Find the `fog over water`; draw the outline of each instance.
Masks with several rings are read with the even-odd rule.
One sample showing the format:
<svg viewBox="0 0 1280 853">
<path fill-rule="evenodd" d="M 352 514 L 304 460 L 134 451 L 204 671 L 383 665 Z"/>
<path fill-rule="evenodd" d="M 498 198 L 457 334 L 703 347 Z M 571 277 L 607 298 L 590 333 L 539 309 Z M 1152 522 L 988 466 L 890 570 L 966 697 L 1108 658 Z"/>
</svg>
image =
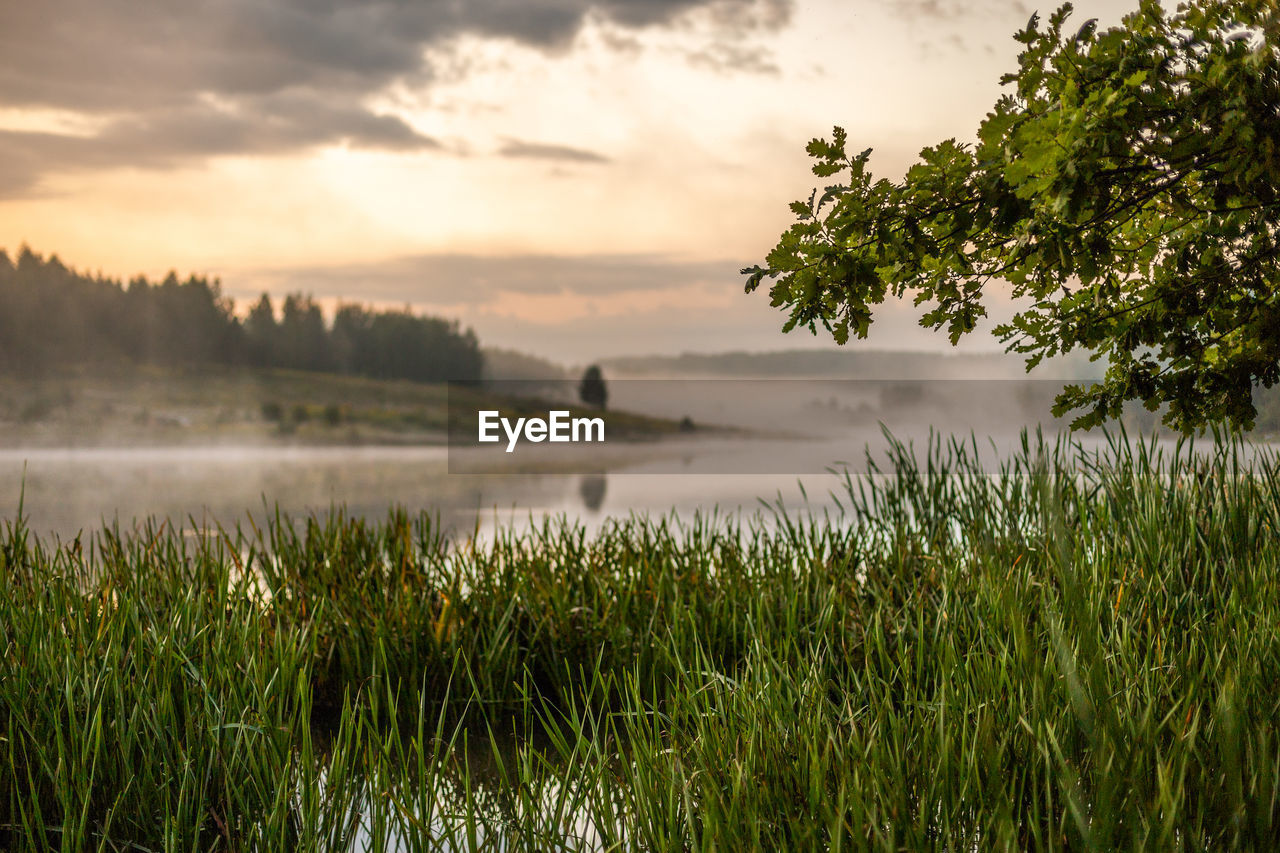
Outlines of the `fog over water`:
<svg viewBox="0 0 1280 853">
<path fill-rule="evenodd" d="M 507 472 L 476 475 L 450 473 L 451 450 L 444 446 L 330 446 L 225 444 L 134 447 L 14 447 L 0 449 L 0 516 L 13 520 L 21 498 L 23 514 L 32 530 L 65 539 L 118 522 L 124 531 L 146 518 L 165 518 L 188 527 L 262 521 L 277 510 L 299 520 L 343 505 L 349 514 L 379 520 L 394 506 L 435 515 L 458 536 L 499 525 L 525 526 L 549 515 L 563 515 L 594 528 L 608 518 L 635 512 L 650 514 L 754 513 L 766 502 L 793 510 L 835 510 L 840 481 L 830 468 L 865 473 L 867 453 L 882 458 L 886 445 L 882 424 L 898 438 L 924 448 L 932 431 L 976 437 L 982 460 L 992 462 L 1016 446 L 1020 430 L 1046 411 L 1058 383 L 969 382 L 901 383 L 766 380 L 762 381 L 614 382 L 616 406 L 668 417 L 691 416 L 696 423 L 736 427 L 737 432 L 698 431 L 691 435 L 610 447 L 608 452 L 574 445 L 572 466 L 541 473 L 522 467 L 516 453 Z M 1080 436 L 1086 446 L 1104 441 L 1100 433 Z M 1042 424 L 1051 434 L 1062 426 L 1045 416 Z"/>
<path fill-rule="evenodd" d="M 234 525 L 251 517 L 258 522 L 278 510 L 298 519 L 342 505 L 352 515 L 378 520 L 393 506 L 440 515 L 441 522 L 459 534 L 500 524 L 524 525 L 547 514 L 564 514 L 595 526 L 604 517 L 637 511 L 660 514 L 672 509 L 686 516 L 697 510 L 754 510 L 758 497 L 772 498 L 781 492 L 792 505 L 800 500 L 799 481 L 834 480 L 830 476 L 682 474 L 613 472 L 560 474 L 448 475 L 445 448 L 216 447 L 19 449 L 0 450 L 0 480 L 5 489 L 0 511 L 7 520 L 16 517 L 20 498 L 29 527 L 42 535 L 51 533 L 65 539 L 118 522 L 125 531 L 147 517 L 166 518 L 186 526 Z"/>
</svg>

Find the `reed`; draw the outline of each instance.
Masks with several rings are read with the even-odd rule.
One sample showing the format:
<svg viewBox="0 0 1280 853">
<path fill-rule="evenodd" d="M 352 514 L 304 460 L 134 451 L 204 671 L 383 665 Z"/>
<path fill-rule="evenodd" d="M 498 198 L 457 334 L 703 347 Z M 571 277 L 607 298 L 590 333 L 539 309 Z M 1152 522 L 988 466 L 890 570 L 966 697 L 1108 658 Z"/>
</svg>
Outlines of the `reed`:
<svg viewBox="0 0 1280 853">
<path fill-rule="evenodd" d="M 18 516 L 0 534 L 0 847 L 18 850 L 315 850 L 1176 849 L 1280 847 L 1280 467 L 1272 455 L 1223 436 L 1197 447 L 1115 439 L 1100 450 L 1026 435 L 1019 450 L 996 458 L 972 441 L 934 439 L 918 449 L 896 443 L 870 476 L 840 478 L 838 513 L 613 519 L 595 536 L 562 519 L 484 539 L 449 540 L 428 515 L 395 510 L 377 524 L 335 512 L 295 522 L 280 516 L 209 531 L 157 521 L 57 543 L 35 537 Z"/>
</svg>

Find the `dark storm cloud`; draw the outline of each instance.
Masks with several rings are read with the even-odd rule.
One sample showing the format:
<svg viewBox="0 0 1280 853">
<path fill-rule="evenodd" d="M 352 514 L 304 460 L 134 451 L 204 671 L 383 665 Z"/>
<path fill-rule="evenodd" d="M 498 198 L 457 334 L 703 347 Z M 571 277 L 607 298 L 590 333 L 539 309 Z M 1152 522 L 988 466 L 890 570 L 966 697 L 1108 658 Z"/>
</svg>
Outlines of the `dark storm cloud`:
<svg viewBox="0 0 1280 853">
<path fill-rule="evenodd" d="M 59 168 L 125 162 L 151 166 L 220 153 L 257 153 L 343 141 L 353 145 L 415 149 L 434 145 L 397 119 L 373 114 L 365 103 L 397 79 L 428 84 L 432 73 L 423 53 L 463 34 L 505 38 L 547 50 L 566 46 L 590 17 L 627 29 L 673 22 L 684 12 L 706 8 L 723 28 L 776 28 L 786 22 L 791 0 L 310 0 L 66 0 L 62 2 L 0 3 L 0 106 L 70 110 L 112 117 L 99 139 L 69 139 L 40 150 L 51 139 L 9 134 L 0 145 L 22 165 L 0 165 L 0 191 L 32 185 L 40 173 Z M 139 144 L 136 160 L 128 160 L 126 144 Z"/>
<path fill-rule="evenodd" d="M 170 168 L 188 159 L 231 152 L 265 154 L 278 153 L 317 144 L 340 142 L 353 146 L 399 151 L 439 149 L 439 142 L 422 135 L 395 116 L 378 115 L 362 109 L 328 104 L 317 98 L 282 95 L 248 99 L 232 112 L 203 104 L 137 114 L 111 121 L 95 136 L 72 136 L 41 132 L 0 130 L 0 198 L 19 195 L 30 190 L 40 175 L 48 171 L 121 167 Z"/>
<path fill-rule="evenodd" d="M 232 272 L 223 275 L 228 289 L 246 294 L 255 289 L 267 289 L 277 294 L 299 290 L 323 297 L 422 304 L 483 305 L 511 293 L 540 295 L 566 293 L 597 296 L 613 293 L 661 289 L 707 282 L 727 282 L 737 286 L 740 263 L 731 261 L 686 262 L 648 254 L 602 254 L 583 256 L 523 255 L 498 257 L 460 254 L 429 254 L 358 265 Z"/>
<path fill-rule="evenodd" d="M 510 140 L 504 144 L 498 152 L 500 156 L 508 158 L 521 158 L 583 163 L 608 163 L 610 158 L 593 151 L 562 145 L 535 143 L 518 140 Z"/>
</svg>

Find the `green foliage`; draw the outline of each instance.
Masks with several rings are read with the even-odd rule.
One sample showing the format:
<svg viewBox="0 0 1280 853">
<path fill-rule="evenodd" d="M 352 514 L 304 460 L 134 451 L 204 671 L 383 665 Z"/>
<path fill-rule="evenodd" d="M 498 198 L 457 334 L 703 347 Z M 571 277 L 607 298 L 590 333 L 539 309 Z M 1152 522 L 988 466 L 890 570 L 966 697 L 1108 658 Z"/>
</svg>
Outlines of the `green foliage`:
<svg viewBox="0 0 1280 853">
<path fill-rule="evenodd" d="M 194 275 L 181 282 L 174 273 L 154 284 L 139 276 L 126 285 L 100 276 L 93 277 L 68 269 L 55 255 L 45 259 L 24 247 L 15 264 L 0 250 L 0 373 L 26 377 L 70 366 L 126 364 L 243 365 L 345 373 L 384 379 L 480 382 L 484 360 L 474 333 L 449 320 L 412 314 L 409 310 L 376 312 L 355 304 L 341 307 L 331 329 L 326 325 L 320 307 L 311 297 L 297 292 L 285 297 L 279 321 L 269 295 L 263 294 L 241 322 L 232 299 L 223 296 L 219 282 Z"/>
<path fill-rule="evenodd" d="M 948 140 L 927 149 L 900 181 L 873 180 L 867 166 L 870 150 L 849 155 L 845 130 L 808 144 L 817 177 L 845 177 L 791 206 L 798 218 L 761 265 L 746 269 L 748 293 L 771 277 L 771 303 L 790 312 L 784 329 L 825 327 L 839 344 L 867 334 L 874 307 L 890 297 L 912 296 L 926 328 L 945 329 L 953 344 L 982 318 L 993 282 L 1007 282 L 1023 309 L 995 334 L 1031 368 L 1045 358 L 1080 348 L 1109 364 L 1103 382 L 1066 387 L 1054 412 L 1082 411 L 1074 425 L 1089 426 L 1118 415 L 1125 400 L 1139 400 L 1152 410 L 1167 404 L 1166 422 L 1186 431 L 1220 418 L 1248 428 L 1255 418 L 1250 389 L 1280 381 L 1280 194 L 1280 12 L 1264 0 L 1196 0 L 1168 14 L 1156 0 L 1145 1 L 1117 27 L 1100 31 L 1093 20 L 1068 31 L 1069 3 L 1042 24 L 1035 15 L 1015 38 L 1024 45 L 1017 72 L 1002 78 L 1014 90 L 1000 99 L 980 125 L 975 145 Z"/>
<path fill-rule="evenodd" d="M 767 526 L 724 517 L 610 519 L 594 534 L 561 520 L 451 543 L 427 514 L 367 522 L 338 512 L 293 523 L 279 515 L 235 529 L 178 530 L 162 522 L 47 544 L 16 522 L 0 528 L 0 848 L 7 850 L 1196 850 L 1280 848 L 1280 536 L 1280 481 L 1275 454 L 1232 444 L 1168 448 L 1119 440 L 1100 450 L 1030 439 L 995 465 L 982 463 L 975 443 L 933 441 L 919 454 L 896 443 L 874 477 L 846 479 L 837 518 L 777 515 Z M 520 738 L 486 777 L 464 748 L 467 737 L 493 743 L 504 731 Z"/>
<path fill-rule="evenodd" d="M 287 295 L 283 304 L 281 321 L 278 328 L 278 366 L 294 369 L 329 370 L 333 367 L 326 327 L 320 308 L 310 296 L 295 293 Z"/>
<path fill-rule="evenodd" d="M 608 393 L 601 369 L 598 365 L 591 365 L 585 371 L 580 382 L 578 391 L 580 400 L 586 405 L 602 409 L 606 408 Z"/>
</svg>

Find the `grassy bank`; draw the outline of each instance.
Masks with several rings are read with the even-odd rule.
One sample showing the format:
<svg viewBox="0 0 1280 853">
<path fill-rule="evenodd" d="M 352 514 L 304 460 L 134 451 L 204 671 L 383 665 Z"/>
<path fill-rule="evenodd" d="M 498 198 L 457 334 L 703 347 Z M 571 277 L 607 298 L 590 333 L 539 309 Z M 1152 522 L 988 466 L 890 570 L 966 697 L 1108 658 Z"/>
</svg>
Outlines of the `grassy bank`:
<svg viewBox="0 0 1280 853">
<path fill-rule="evenodd" d="M 452 431 L 474 437 L 479 409 L 500 409 L 511 417 L 541 415 L 562 404 L 496 392 L 483 386 L 468 387 L 292 370 L 224 367 L 213 365 L 182 367 L 109 365 L 88 369 L 67 369 L 29 380 L 0 375 L 0 444 L 7 446 L 54 446 L 235 443 L 388 444 L 443 443 Z M 679 421 L 610 411 L 610 436 L 644 439 L 676 435 L 681 431 Z M 537 390 L 534 383 L 507 382 L 504 387 Z M 578 416 L 589 412 L 570 406 Z"/>
<path fill-rule="evenodd" d="M 426 518 L 394 513 L 381 525 L 340 518 L 294 523 L 278 518 L 225 530 L 181 532 L 163 523 L 80 542 L 39 543 L 16 522 L 0 539 L 0 840 L 10 849 L 584 849 L 1273 849 L 1280 841 L 1280 538 L 1280 470 L 1271 458 L 1246 467 L 1240 449 L 1224 444 L 1198 457 L 1117 446 L 1097 457 L 1072 446 L 1033 444 L 991 469 L 962 444 L 899 452 L 881 476 L 847 482 L 843 515 L 830 519 L 779 518 L 764 526 L 715 517 L 690 523 L 618 519 L 592 538 L 568 523 L 450 546 Z"/>
</svg>

